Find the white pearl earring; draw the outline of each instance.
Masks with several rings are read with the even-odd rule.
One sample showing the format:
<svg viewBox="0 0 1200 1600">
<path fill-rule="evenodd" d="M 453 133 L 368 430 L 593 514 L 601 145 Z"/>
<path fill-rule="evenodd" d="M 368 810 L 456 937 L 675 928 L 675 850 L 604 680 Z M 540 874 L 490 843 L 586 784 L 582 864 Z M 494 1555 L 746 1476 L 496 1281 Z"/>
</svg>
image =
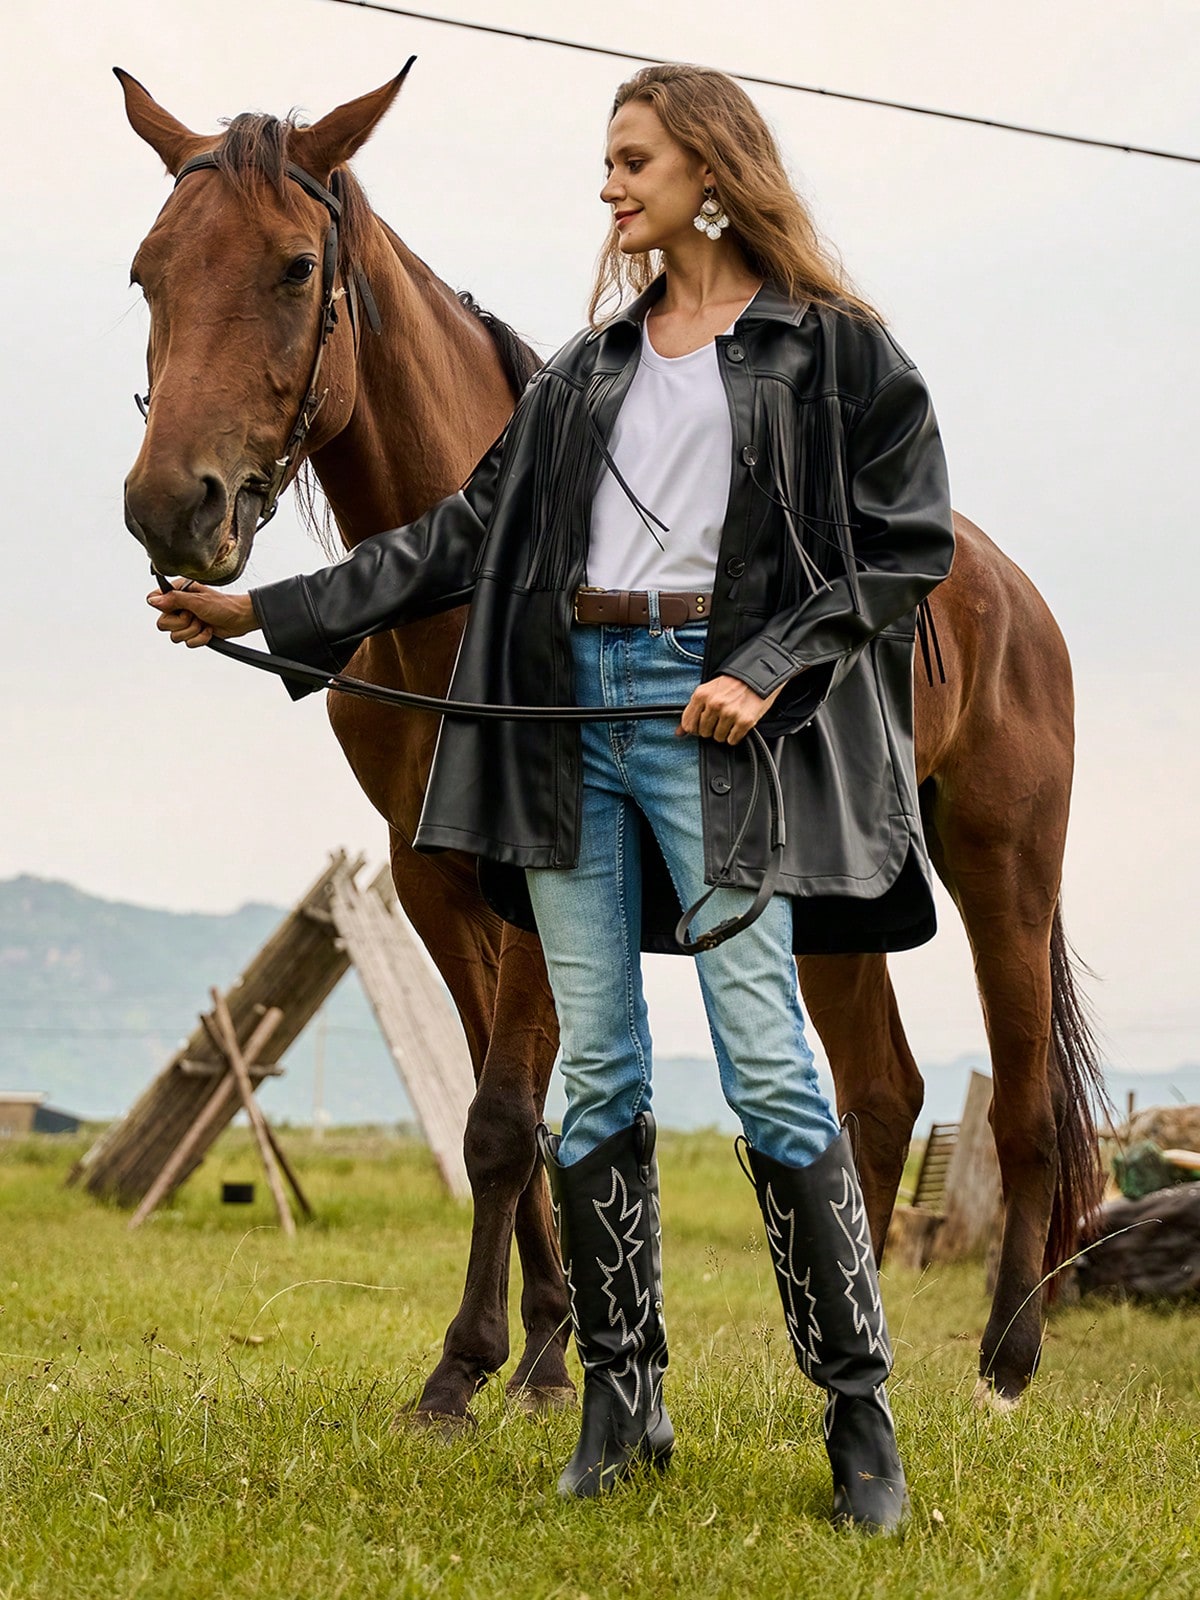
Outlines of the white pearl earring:
<svg viewBox="0 0 1200 1600">
<path fill-rule="evenodd" d="M 699 214 L 693 219 L 695 228 L 699 231 L 705 233 L 710 240 L 719 240 L 723 231 L 729 227 L 729 219 L 716 199 L 713 186 L 704 186 L 704 197 Z"/>
</svg>

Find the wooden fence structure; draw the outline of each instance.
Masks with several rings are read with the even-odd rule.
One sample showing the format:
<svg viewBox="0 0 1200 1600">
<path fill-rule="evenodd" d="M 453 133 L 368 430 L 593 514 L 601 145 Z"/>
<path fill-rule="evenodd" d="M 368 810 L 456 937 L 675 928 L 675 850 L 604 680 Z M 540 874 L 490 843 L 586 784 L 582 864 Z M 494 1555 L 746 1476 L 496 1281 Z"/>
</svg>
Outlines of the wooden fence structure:
<svg viewBox="0 0 1200 1600">
<path fill-rule="evenodd" d="M 461 1142 L 474 1085 L 467 1044 L 447 993 L 399 909 L 386 868 L 363 887 L 356 882 L 364 863 L 338 852 L 224 995 L 211 989 L 212 1008 L 122 1120 L 112 1125 L 80 1160 L 67 1178 L 95 1195 L 135 1208 L 130 1227 L 135 1227 L 189 1177 L 239 1110 L 247 1110 L 282 1226 L 289 1232 L 295 1228 L 281 1179 L 287 1178 L 303 1211 L 311 1212 L 297 1180 L 254 1095 L 265 1078 L 282 1073 L 281 1059 L 353 964 L 447 1187 L 458 1198 L 470 1195 Z"/>
<path fill-rule="evenodd" d="M 888 1232 L 887 1251 L 890 1258 L 919 1270 L 935 1260 L 958 1260 L 986 1248 L 993 1232 L 1001 1206 L 1001 1181 L 989 1116 L 993 1081 L 986 1074 L 971 1072 L 961 1120 L 958 1124 L 934 1124 L 924 1152 L 911 1205 L 896 1205 Z"/>
</svg>

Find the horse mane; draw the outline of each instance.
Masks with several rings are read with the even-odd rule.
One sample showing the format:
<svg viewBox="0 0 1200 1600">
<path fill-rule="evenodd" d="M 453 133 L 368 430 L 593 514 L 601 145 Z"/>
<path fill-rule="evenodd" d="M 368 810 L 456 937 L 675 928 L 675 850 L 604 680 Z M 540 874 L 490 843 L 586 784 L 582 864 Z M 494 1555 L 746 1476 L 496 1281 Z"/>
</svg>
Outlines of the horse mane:
<svg viewBox="0 0 1200 1600">
<path fill-rule="evenodd" d="M 543 365 L 541 358 L 516 333 L 509 325 L 479 305 L 469 291 L 458 291 L 457 297 L 464 307 L 482 323 L 495 343 L 500 361 L 515 399 L 519 398 L 530 379 Z"/>
<path fill-rule="evenodd" d="M 466 310 L 481 322 L 495 344 L 501 366 L 515 400 L 519 398 L 529 380 L 545 364 L 535 351 L 505 322 L 478 304 L 470 292 L 462 289 L 456 297 Z M 302 522 L 329 560 L 339 559 L 345 552 L 330 506 L 321 488 L 310 460 L 305 457 L 293 482 L 296 505 Z"/>
<path fill-rule="evenodd" d="M 238 193 L 249 199 L 263 184 L 271 189 L 285 208 L 295 204 L 296 192 L 287 175 L 290 135 L 303 125 L 295 111 L 282 119 L 266 113 L 246 112 L 232 118 L 214 152 L 218 169 Z M 339 268 L 344 282 L 365 245 L 375 215 L 363 187 L 348 167 L 340 166 L 329 176 L 331 188 L 335 184 L 342 208 L 338 226 Z M 542 365 L 541 359 L 513 328 L 479 305 L 468 291 L 456 295 L 463 308 L 483 325 L 493 342 L 515 402 L 531 377 Z M 295 480 L 296 500 L 301 519 L 331 559 L 344 553 L 329 507 L 307 458 Z"/>
</svg>

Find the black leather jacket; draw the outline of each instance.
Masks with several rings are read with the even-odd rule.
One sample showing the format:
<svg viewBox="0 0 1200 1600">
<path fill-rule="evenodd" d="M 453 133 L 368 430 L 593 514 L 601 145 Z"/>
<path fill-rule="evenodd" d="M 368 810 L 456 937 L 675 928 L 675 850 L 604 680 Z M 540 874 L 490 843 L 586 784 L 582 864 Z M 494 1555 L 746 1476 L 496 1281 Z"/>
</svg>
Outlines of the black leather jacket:
<svg viewBox="0 0 1200 1600">
<path fill-rule="evenodd" d="M 779 889 L 793 898 L 796 949 L 805 953 L 901 949 L 923 942 L 935 931 L 929 869 L 919 818 L 912 740 L 912 677 L 916 607 L 951 567 L 953 536 L 945 464 L 934 415 L 922 378 L 885 329 L 828 308 L 797 305 L 766 285 L 716 348 L 733 427 L 733 473 L 714 586 L 703 676 L 731 673 L 762 694 L 785 687 L 760 727 L 766 738 L 783 735 L 779 760 L 788 814 L 788 844 Z M 585 579 L 590 504 L 608 437 L 638 362 L 641 320 L 663 287 L 661 279 L 612 322 L 574 337 L 531 381 L 504 433 L 463 488 L 408 526 L 370 538 L 334 567 L 254 590 L 254 604 L 273 652 L 330 670 L 343 668 L 369 634 L 469 601 L 471 611 L 449 694 L 459 700 L 505 704 L 572 704 L 571 595 Z M 508 919 L 532 928 L 523 867 L 568 868 L 576 859 L 580 809 L 579 727 L 555 722 L 443 722 L 415 845 L 420 850 L 456 849 L 477 855 L 485 894 Z M 707 873 L 711 883 L 725 860 L 750 798 L 752 773 L 746 749 L 703 741 L 701 760 Z M 678 906 L 662 861 L 648 837 L 643 944 L 671 951 Z M 769 857 L 767 814 L 763 804 L 726 881 L 754 887 Z"/>
</svg>

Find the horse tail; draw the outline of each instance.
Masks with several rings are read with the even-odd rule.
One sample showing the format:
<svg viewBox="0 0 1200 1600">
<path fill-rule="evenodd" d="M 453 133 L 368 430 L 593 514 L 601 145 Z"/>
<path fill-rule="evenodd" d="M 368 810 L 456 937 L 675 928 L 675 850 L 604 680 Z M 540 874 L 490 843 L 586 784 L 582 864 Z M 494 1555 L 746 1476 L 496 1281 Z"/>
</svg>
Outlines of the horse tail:
<svg viewBox="0 0 1200 1600">
<path fill-rule="evenodd" d="M 541 358 L 516 333 L 509 325 L 479 305 L 469 291 L 458 292 L 458 298 L 465 308 L 481 322 L 492 338 L 515 399 L 519 398 L 529 380 L 543 365 Z"/>
<path fill-rule="evenodd" d="M 1079 1238 L 1099 1206 L 1103 1187 L 1093 1106 L 1109 1106 L 1090 1009 L 1078 985 L 1077 973 L 1084 969 L 1068 942 L 1063 927 L 1060 901 L 1055 908 L 1050 939 L 1051 1019 L 1049 1063 L 1057 1133 L 1058 1165 L 1056 1186 L 1043 1270 L 1051 1274 L 1074 1254 Z M 1051 1297 L 1057 1280 L 1050 1279 Z"/>
</svg>

